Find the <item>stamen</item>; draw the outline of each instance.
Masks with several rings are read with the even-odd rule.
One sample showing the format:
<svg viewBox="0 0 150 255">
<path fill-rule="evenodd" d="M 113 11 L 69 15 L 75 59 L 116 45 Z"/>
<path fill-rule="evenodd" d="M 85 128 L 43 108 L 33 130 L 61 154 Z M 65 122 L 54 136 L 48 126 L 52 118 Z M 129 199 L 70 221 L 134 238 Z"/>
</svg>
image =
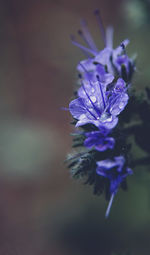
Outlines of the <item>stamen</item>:
<svg viewBox="0 0 150 255">
<path fill-rule="evenodd" d="M 96 77 L 99 83 L 100 87 L 101 94 L 104 108 L 105 110 L 106 105 L 103 92 L 102 90 L 102 86 L 100 82 L 99 76 L 97 75 Z"/>
<path fill-rule="evenodd" d="M 105 218 L 108 218 L 112 204 L 115 194 L 113 193 L 111 196 L 108 206 L 106 211 Z"/>
<path fill-rule="evenodd" d="M 88 28 L 87 24 L 85 20 L 81 20 L 81 26 L 84 34 L 84 38 L 85 36 L 87 43 L 88 41 L 88 44 L 92 50 L 94 50 L 96 54 L 98 51 L 98 50 L 90 33 L 88 29 Z"/>
<path fill-rule="evenodd" d="M 83 33 L 82 30 L 78 30 L 78 33 L 79 35 L 88 46 L 90 47 L 90 46 Z M 90 53 L 89 55 L 86 51 L 86 56 L 89 58 L 91 58 Z"/>
<path fill-rule="evenodd" d="M 113 47 L 113 31 L 114 33 L 113 27 L 109 26 L 108 28 L 107 26 L 106 33 L 106 47 L 108 47 L 112 49 Z"/>
<path fill-rule="evenodd" d="M 82 30 L 78 30 L 78 33 L 79 35 L 87 45 L 91 48 L 91 47 L 83 32 Z"/>
<path fill-rule="evenodd" d="M 88 47 L 83 46 L 76 41 L 74 36 L 70 35 L 72 36 L 69 38 L 71 38 L 71 42 L 76 46 L 78 47 L 85 52 L 87 52 L 95 56 L 96 56 L 96 52 L 91 49 L 87 48 Z"/>
<path fill-rule="evenodd" d="M 100 30 L 104 43 L 105 47 L 106 45 L 106 38 L 105 31 L 102 20 L 100 13 L 100 12 L 97 8 L 94 12 L 95 15 L 97 19 L 97 21 L 99 25 Z"/>
<path fill-rule="evenodd" d="M 86 73 L 88 73 L 88 72 L 84 66 L 83 64 L 79 63 L 79 64 Z M 90 81 L 90 80 L 89 79 L 89 81 Z"/>
</svg>

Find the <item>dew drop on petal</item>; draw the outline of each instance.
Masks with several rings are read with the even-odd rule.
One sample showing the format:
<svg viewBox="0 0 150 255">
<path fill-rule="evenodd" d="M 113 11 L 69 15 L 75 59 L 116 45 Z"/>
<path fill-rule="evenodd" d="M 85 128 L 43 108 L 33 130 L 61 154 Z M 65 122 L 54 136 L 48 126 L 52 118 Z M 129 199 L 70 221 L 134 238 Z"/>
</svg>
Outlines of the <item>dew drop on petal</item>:
<svg viewBox="0 0 150 255">
<path fill-rule="evenodd" d="M 124 103 L 122 101 L 119 105 L 120 110 L 121 109 L 124 108 Z"/>
<path fill-rule="evenodd" d="M 107 113 L 103 113 L 101 116 L 101 121 L 104 122 L 111 122 L 112 120 L 112 115 L 108 115 Z"/>
<path fill-rule="evenodd" d="M 85 114 L 81 114 L 80 116 L 80 120 L 82 120 L 87 116 Z"/>
<path fill-rule="evenodd" d="M 91 96 L 90 98 L 93 103 L 95 103 L 97 99 L 96 98 L 95 96 Z"/>
<path fill-rule="evenodd" d="M 107 117 L 107 122 L 111 122 L 112 120 L 112 114 L 108 119 Z"/>
</svg>

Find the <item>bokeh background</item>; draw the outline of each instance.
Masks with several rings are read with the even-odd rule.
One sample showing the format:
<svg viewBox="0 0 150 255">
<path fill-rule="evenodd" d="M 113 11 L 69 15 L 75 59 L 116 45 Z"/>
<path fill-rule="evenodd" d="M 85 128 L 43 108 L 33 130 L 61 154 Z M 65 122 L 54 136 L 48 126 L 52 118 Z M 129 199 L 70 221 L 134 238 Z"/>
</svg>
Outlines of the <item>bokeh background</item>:
<svg viewBox="0 0 150 255">
<path fill-rule="evenodd" d="M 115 29 L 115 37 L 114 42 L 116 47 L 124 38 L 129 38 L 131 42 L 127 52 L 131 55 L 137 54 L 137 72 L 134 78 L 133 83 L 135 88 L 142 91 L 145 86 L 149 86 L 150 74 L 149 48 L 150 42 L 150 1 L 145 0 L 41 0 L 0 0 L 0 255 L 106 255 L 119 254 L 150 255 L 150 173 L 139 167 L 133 176 L 128 179 L 129 188 L 128 192 L 120 191 L 116 197 L 109 219 L 105 221 L 104 216 L 107 204 L 103 197 L 95 197 L 92 193 L 92 188 L 84 186 L 81 182 L 72 180 L 64 161 L 66 155 L 71 149 L 71 136 L 72 126 L 70 125 L 71 117 L 69 113 L 61 110 L 61 107 L 67 107 L 72 95 L 74 85 L 77 77 L 76 66 L 83 56 L 79 49 L 72 45 L 69 38 L 69 34 L 75 34 L 79 28 L 81 18 L 88 20 L 89 28 L 101 50 L 103 45 L 93 12 L 96 8 L 100 8 L 104 24 L 106 25 L 112 24 Z"/>
</svg>

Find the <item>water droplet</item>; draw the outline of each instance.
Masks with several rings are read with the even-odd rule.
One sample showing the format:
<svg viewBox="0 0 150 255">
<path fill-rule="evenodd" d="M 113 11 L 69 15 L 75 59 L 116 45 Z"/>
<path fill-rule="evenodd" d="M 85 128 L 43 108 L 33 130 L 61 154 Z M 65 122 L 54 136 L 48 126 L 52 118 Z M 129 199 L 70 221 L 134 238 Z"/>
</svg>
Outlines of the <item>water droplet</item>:
<svg viewBox="0 0 150 255">
<path fill-rule="evenodd" d="M 111 122 L 112 120 L 112 116 L 112 115 L 108 117 L 110 118 L 107 118 L 107 122 Z"/>
<path fill-rule="evenodd" d="M 82 120 L 87 116 L 85 114 L 81 114 L 80 116 L 80 120 Z"/>
<path fill-rule="evenodd" d="M 104 122 L 111 122 L 112 120 L 112 115 L 108 115 L 108 113 L 103 113 L 101 116 L 101 121 Z"/>
<path fill-rule="evenodd" d="M 93 103 L 95 103 L 97 99 L 96 98 L 95 96 L 91 96 L 90 98 Z"/>
<path fill-rule="evenodd" d="M 119 105 L 120 110 L 121 109 L 124 108 L 124 103 L 122 101 Z"/>
<path fill-rule="evenodd" d="M 101 116 L 101 121 L 104 122 L 105 122 L 107 118 L 107 114 L 105 113 L 104 112 Z"/>
</svg>

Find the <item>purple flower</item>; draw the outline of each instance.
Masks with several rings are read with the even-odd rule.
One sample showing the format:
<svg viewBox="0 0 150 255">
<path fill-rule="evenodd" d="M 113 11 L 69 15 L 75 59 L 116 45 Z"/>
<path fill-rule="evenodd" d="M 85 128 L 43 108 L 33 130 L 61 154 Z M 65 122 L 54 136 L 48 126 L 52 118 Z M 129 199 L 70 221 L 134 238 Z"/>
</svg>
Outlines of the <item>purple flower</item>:
<svg viewBox="0 0 150 255">
<path fill-rule="evenodd" d="M 109 204 L 106 213 L 106 217 L 108 217 L 112 203 L 114 196 L 117 192 L 120 185 L 128 175 L 130 175 L 133 173 L 131 169 L 127 167 L 123 166 L 125 165 L 125 158 L 122 156 L 117 156 L 119 157 L 115 157 L 114 160 L 106 159 L 107 160 L 98 161 L 97 164 L 97 168 L 96 170 L 97 174 L 102 176 L 108 179 L 110 184 L 109 193 L 110 191 L 111 197 Z"/>
<path fill-rule="evenodd" d="M 130 42 L 126 39 L 115 49 L 112 48 L 107 46 L 101 51 L 97 53 L 95 51 L 95 55 L 93 58 L 89 58 L 80 62 L 80 63 L 77 67 L 77 69 L 83 76 L 85 79 L 87 76 L 87 72 L 89 72 L 91 80 L 99 71 L 98 65 L 104 65 L 102 66 L 107 67 L 107 73 L 110 75 L 115 75 L 115 72 L 121 76 L 122 76 L 122 67 L 123 65 L 126 71 L 126 75 L 129 77 L 131 72 L 132 74 L 134 70 L 134 65 L 132 60 L 128 57 L 125 51 L 125 46 Z M 85 68 L 83 71 L 83 68 L 81 66 L 81 65 Z"/>
<path fill-rule="evenodd" d="M 122 75 L 122 66 L 123 64 L 125 68 L 128 75 L 129 74 L 131 70 L 130 69 L 133 64 L 132 61 L 127 55 L 125 51 L 125 47 L 128 45 L 129 41 L 130 40 L 126 39 L 115 49 L 114 50 L 112 46 L 107 47 L 109 46 L 106 47 L 95 56 L 94 61 L 99 63 L 105 66 L 107 66 L 107 71 L 112 74 L 115 75 L 115 70 L 121 77 Z M 111 45 L 113 44 L 112 42 Z"/>
<path fill-rule="evenodd" d="M 85 133 L 86 138 L 87 137 L 84 142 L 84 146 L 88 148 L 96 147 L 94 148 L 99 151 L 104 151 L 108 149 L 113 149 L 115 144 L 115 141 L 113 137 L 107 137 L 108 132 L 106 132 L 102 130 L 98 131 L 94 131 Z"/>
<path fill-rule="evenodd" d="M 77 67 L 77 69 L 81 74 L 82 72 L 82 77 L 86 80 L 90 80 L 94 82 L 97 81 L 96 76 L 98 75 L 100 79 L 100 81 L 106 84 L 106 85 L 110 83 L 114 80 L 114 78 L 113 74 L 106 72 L 105 67 L 100 63 L 94 62 L 94 59 L 89 59 L 81 61 Z"/>
<path fill-rule="evenodd" d="M 125 90 L 125 84 L 122 79 L 118 79 L 116 84 L 114 85 L 114 89 L 110 91 L 106 91 L 107 88 L 106 83 L 102 83 L 99 81 L 99 77 L 97 77 L 97 82 L 88 82 L 83 80 L 82 85 L 78 91 L 79 98 L 72 101 L 69 105 L 69 109 L 73 117 L 78 120 L 75 127 L 78 127 L 90 123 L 94 125 L 99 128 L 103 127 L 107 129 L 112 129 L 117 125 L 118 119 L 117 115 L 124 109 L 128 101 L 128 96 Z M 117 87 L 121 88 L 121 90 L 116 90 Z"/>
<path fill-rule="evenodd" d="M 132 174 L 132 170 L 129 168 L 124 169 L 125 159 L 123 156 L 117 156 L 119 157 L 115 157 L 114 160 L 111 160 L 109 159 L 97 162 L 97 174 L 98 174 L 105 177 L 106 178 L 108 178 L 110 182 L 110 192 L 111 194 L 114 193 L 115 195 L 118 189 L 120 184 L 127 176 L 128 175 Z"/>
<path fill-rule="evenodd" d="M 116 58 L 114 62 L 114 64 L 120 75 L 121 75 L 122 69 L 122 65 L 124 65 L 127 72 L 128 74 L 130 71 L 130 64 L 131 62 L 128 56 L 124 54 L 125 55 L 121 55 Z"/>
<path fill-rule="evenodd" d="M 99 24 L 100 30 L 104 43 L 105 48 L 103 50 L 99 51 L 97 48 L 89 31 L 86 23 L 84 20 L 81 24 L 82 28 L 83 29 L 79 31 L 79 34 L 84 41 L 87 45 L 87 47 L 84 46 L 78 43 L 75 39 L 76 38 L 72 38 L 72 43 L 78 47 L 84 52 L 87 57 L 85 60 L 81 61 L 79 65 L 78 64 L 77 69 L 83 76 L 83 78 L 87 78 L 87 72 L 90 76 L 90 79 L 95 78 L 98 71 L 97 68 L 98 64 L 100 64 L 107 68 L 107 72 L 110 74 L 115 75 L 116 71 L 121 77 L 125 79 L 125 75 L 123 74 L 123 70 L 122 68 L 124 67 L 126 75 L 126 81 L 130 81 L 132 74 L 134 70 L 134 65 L 132 59 L 129 58 L 126 53 L 125 49 L 129 42 L 128 38 L 122 42 L 117 48 L 113 49 L 113 27 L 108 27 L 105 32 L 105 30 L 103 26 L 99 11 L 96 11 L 95 14 L 97 18 L 97 20 Z M 80 66 L 83 65 L 84 69 Z"/>
<path fill-rule="evenodd" d="M 80 45 L 72 35 L 71 39 L 73 44 L 80 48 L 86 57 L 78 64 L 77 69 L 79 72 L 79 84 L 80 86 L 76 92 L 76 99 L 72 100 L 69 105 L 69 109 L 76 123 L 76 127 L 82 127 L 82 130 L 74 141 L 73 147 L 83 146 L 83 155 L 79 154 L 72 161 L 69 167 L 73 167 L 74 176 L 87 176 L 87 183 L 94 185 L 94 193 L 100 194 L 104 191 L 110 199 L 106 212 L 106 217 L 108 217 L 112 204 L 114 198 L 120 186 L 124 189 L 127 176 L 132 174 L 132 170 L 128 167 L 124 156 L 115 156 L 117 151 L 121 150 L 123 140 L 122 138 L 119 145 L 119 140 L 115 150 L 106 152 L 109 149 L 114 149 L 115 143 L 117 141 L 118 129 L 115 133 L 115 139 L 109 135 L 118 122 L 118 116 L 124 109 L 128 102 L 129 98 L 127 91 L 133 72 L 135 68 L 132 60 L 126 55 L 126 46 L 130 43 L 128 39 L 124 40 L 117 48 L 113 48 L 113 31 L 112 27 L 108 27 L 105 32 L 99 12 L 97 9 L 95 13 L 103 40 L 104 44 L 103 50 L 99 51 L 88 29 L 88 27 L 85 21 L 81 22 L 82 29 L 77 32 L 87 46 Z M 96 161 L 103 158 L 106 160 Z M 84 126 L 87 124 L 93 124 L 91 125 Z M 123 128 L 121 124 L 119 128 Z M 93 150 L 87 150 L 87 148 L 92 149 Z"/>
</svg>

